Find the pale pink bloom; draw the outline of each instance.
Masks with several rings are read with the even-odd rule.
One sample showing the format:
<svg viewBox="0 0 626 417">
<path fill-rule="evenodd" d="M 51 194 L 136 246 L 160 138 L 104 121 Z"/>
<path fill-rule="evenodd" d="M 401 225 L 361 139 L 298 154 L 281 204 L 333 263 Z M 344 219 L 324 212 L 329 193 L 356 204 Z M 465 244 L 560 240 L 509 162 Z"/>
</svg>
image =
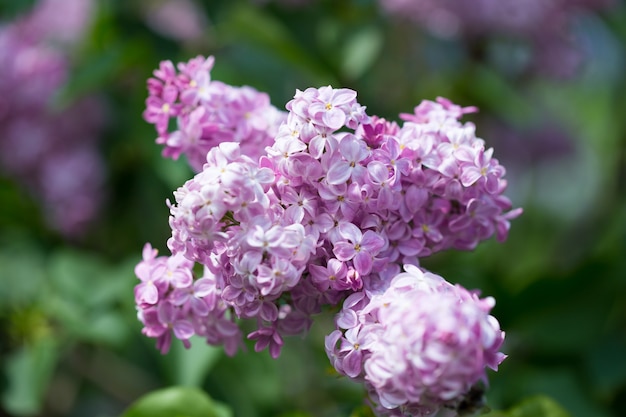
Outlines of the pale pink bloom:
<svg viewBox="0 0 626 417">
<path fill-rule="evenodd" d="M 368 157 L 369 153 L 364 143 L 351 135 L 342 139 L 339 144 L 339 151 L 338 155 L 333 161 L 329 168 L 326 179 L 329 184 L 334 185 L 344 183 L 350 179 L 358 179 L 365 173 L 366 169 L 361 163 L 364 159 Z"/>
<path fill-rule="evenodd" d="M 276 328 L 272 327 L 263 327 L 249 334 L 247 339 L 256 340 L 254 350 L 258 352 L 266 348 L 268 348 L 271 357 L 275 359 L 280 355 L 281 348 L 284 343 Z"/>
<path fill-rule="evenodd" d="M 347 268 L 345 263 L 335 258 L 330 258 L 327 263 L 327 266 L 322 266 L 313 264 L 308 266 L 308 270 L 311 276 L 312 281 L 320 291 L 325 291 L 329 289 L 343 290 L 347 288 L 341 283 L 345 280 L 347 273 Z"/>
<path fill-rule="evenodd" d="M 333 247 L 333 252 L 339 261 L 353 261 L 355 269 L 362 275 L 367 275 L 372 271 L 373 259 L 381 250 L 385 244 L 385 240 L 375 232 L 368 230 L 362 233 L 360 229 L 351 223 L 345 223 L 339 230 L 340 235 L 346 240 L 336 242 Z"/>
<path fill-rule="evenodd" d="M 356 92 L 348 89 L 334 89 L 330 86 L 319 88 L 315 101 L 310 104 L 308 112 L 313 121 L 323 126 L 326 126 L 336 131 L 346 123 L 347 115 L 351 113 L 352 109 L 352 105 L 356 100 Z"/>
</svg>

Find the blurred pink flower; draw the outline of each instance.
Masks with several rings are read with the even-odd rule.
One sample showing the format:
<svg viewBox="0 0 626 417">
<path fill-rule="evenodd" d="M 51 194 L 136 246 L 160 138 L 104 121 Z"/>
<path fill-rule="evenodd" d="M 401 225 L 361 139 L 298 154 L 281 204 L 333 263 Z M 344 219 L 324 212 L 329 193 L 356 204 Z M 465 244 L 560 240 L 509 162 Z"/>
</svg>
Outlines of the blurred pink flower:
<svg viewBox="0 0 626 417">
<path fill-rule="evenodd" d="M 88 29 L 97 7 L 95 0 L 39 0 L 33 10 L 18 24 L 24 33 L 33 38 L 70 45 L 80 42 Z"/>
<path fill-rule="evenodd" d="M 202 13 L 204 13 L 193 0 L 174 0 L 154 1 L 150 0 L 145 2 L 144 13 L 146 24 L 156 32 L 164 36 L 177 41 L 185 41 L 196 40 L 202 37 L 206 32 L 207 24 L 207 20 Z"/>
<path fill-rule="evenodd" d="M 513 40 L 523 40 L 528 45 L 532 56 L 528 68 L 559 77 L 567 77 L 572 75 L 584 59 L 581 45 L 577 43 L 572 34 L 572 26 L 576 18 L 582 13 L 605 10 L 615 4 L 614 0 L 457 0 L 379 0 L 381 8 L 390 16 L 411 21 L 438 37 L 447 38 L 465 38 L 469 40 L 504 37 Z"/>
<path fill-rule="evenodd" d="M 66 81 L 70 73 L 68 45 L 80 40 L 87 28 L 93 5 L 90 0 L 43 0 L 28 14 L 0 28 L 0 64 L 4 70 L 0 81 L 0 172 L 12 178 L 26 189 L 39 204 L 49 225 L 68 237 L 78 237 L 86 231 L 86 227 L 97 215 L 104 193 L 104 163 L 97 149 L 98 139 L 97 134 L 103 123 L 103 105 L 96 97 L 85 97 L 61 109 L 53 108 L 53 99 Z"/>
</svg>

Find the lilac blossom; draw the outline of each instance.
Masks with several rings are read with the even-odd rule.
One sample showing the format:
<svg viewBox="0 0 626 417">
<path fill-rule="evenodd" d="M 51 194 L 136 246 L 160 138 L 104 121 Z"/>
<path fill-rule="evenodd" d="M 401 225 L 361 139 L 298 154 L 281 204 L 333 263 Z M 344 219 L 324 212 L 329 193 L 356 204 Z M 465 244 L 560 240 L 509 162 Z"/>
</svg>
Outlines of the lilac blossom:
<svg viewBox="0 0 626 417">
<path fill-rule="evenodd" d="M 135 294 L 139 319 L 143 325 L 142 333 L 157 340 L 157 348 L 163 353 L 167 353 L 170 348 L 173 335 L 188 347 L 190 344 L 189 339 L 194 335 L 205 337 L 209 344 L 224 344 L 227 352 L 233 355 L 240 343 L 241 335 L 239 328 L 233 321 L 227 307 L 215 291 L 215 276 L 205 268 L 204 275 L 196 278 L 193 271 L 194 263 L 179 255 L 167 256 L 157 256 L 157 250 L 146 244 L 143 251 L 143 259 L 136 267 L 135 272 L 142 282 L 135 287 Z"/>
<path fill-rule="evenodd" d="M 347 299 L 336 321 L 338 328 L 326 338 L 326 348 L 329 358 L 339 373 L 364 383 L 380 415 L 392 415 L 396 412 L 415 410 L 407 415 L 429 416 L 440 408 L 454 409 L 476 383 L 486 383 L 486 367 L 495 370 L 506 356 L 499 351 L 504 339 L 497 320 L 489 314 L 494 304 L 493 298 L 479 298 L 477 293 L 449 283 L 438 276 L 408 264 L 403 272 L 392 278 L 384 291 L 364 289 L 363 293 L 356 293 Z"/>
<path fill-rule="evenodd" d="M 333 251 L 335 255 L 341 261 L 348 261 L 353 260 L 354 268 L 362 275 L 366 275 L 370 273 L 372 269 L 373 259 L 385 245 L 385 241 L 381 236 L 370 230 L 363 232 L 352 223 L 347 223 L 341 227 L 339 233 L 345 240 L 338 241 L 334 245 Z"/>
<path fill-rule="evenodd" d="M 234 87 L 211 79 L 210 72 L 213 66 L 214 58 L 195 57 L 186 63 L 180 63 L 176 69 L 171 61 L 164 61 L 148 81 L 149 96 L 146 100 L 146 108 L 143 114 L 145 120 L 154 125 L 158 135 L 157 143 L 164 145 L 163 155 L 175 159 L 184 154 L 193 169 L 197 172 L 202 170 L 207 152 L 219 143 L 232 141 L 240 143 L 248 156 L 258 158 L 265 146 L 271 144 L 285 115 L 271 105 L 268 96 L 250 87 Z M 169 131 L 170 119 L 176 120 L 177 129 Z"/>
<path fill-rule="evenodd" d="M 203 335 L 210 344 L 224 344 L 227 354 L 234 354 L 244 338 L 254 341 L 255 351 L 267 349 L 272 357 L 279 357 L 286 336 L 307 332 L 313 316 L 327 307 L 344 305 L 336 319 L 337 329 L 326 338 L 326 351 L 337 372 L 364 383 L 380 415 L 428 415 L 442 407 L 456 407 L 475 384 L 486 382 L 485 367 L 495 369 L 505 356 L 498 351 L 505 335 L 489 312 L 495 303 L 418 268 L 420 259 L 446 249 L 470 250 L 489 237 L 505 240 L 512 220 L 521 214 L 503 194 L 507 186 L 504 169 L 471 124 L 459 120 L 476 107 L 461 107 L 444 98 L 420 103 L 411 113 L 400 114 L 401 124 L 366 114 L 352 90 L 324 87 L 299 90 L 286 106 L 288 113 L 280 126 L 271 128 L 259 118 L 269 107 L 255 107 L 249 103 L 267 101 L 249 88 L 230 90 L 238 99 L 232 102 L 223 92 L 230 87 L 209 78 L 214 58 L 197 57 L 184 64 L 162 63 L 149 83 L 151 109 L 144 116 L 159 125 L 164 104 L 170 104 L 168 111 L 179 112 L 180 132 L 161 134 L 166 156 L 193 155 L 198 172 L 174 192 L 174 201 L 168 201 L 172 234 L 167 243 L 171 256 L 158 257 L 149 244 L 137 269 L 136 303 L 146 336 L 157 338 L 157 347 L 166 352 L 173 335 L 187 345 L 191 334 Z M 253 327 L 246 336 L 241 334 L 238 320 L 249 320 Z M 175 99 L 164 101 L 171 85 L 178 88 Z M 202 265 L 203 276 L 194 275 L 194 264 Z M 184 141 L 181 135 L 194 136 L 194 143 Z"/>
</svg>

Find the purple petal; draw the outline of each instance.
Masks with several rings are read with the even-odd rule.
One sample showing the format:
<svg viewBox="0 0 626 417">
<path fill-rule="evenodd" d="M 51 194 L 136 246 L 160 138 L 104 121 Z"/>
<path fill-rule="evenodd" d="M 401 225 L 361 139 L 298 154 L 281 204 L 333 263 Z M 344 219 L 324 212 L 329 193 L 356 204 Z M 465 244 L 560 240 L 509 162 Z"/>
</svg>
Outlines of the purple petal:
<svg viewBox="0 0 626 417">
<path fill-rule="evenodd" d="M 191 295 L 189 289 L 176 289 L 169 295 L 168 299 L 171 303 L 177 306 L 180 306 L 186 303 L 189 299 Z"/>
<path fill-rule="evenodd" d="M 178 88 L 172 85 L 167 85 L 163 90 L 163 100 L 168 103 L 172 103 L 176 100 L 178 93 Z"/>
<path fill-rule="evenodd" d="M 340 128 L 344 125 L 346 120 L 346 116 L 344 112 L 340 109 L 336 108 L 332 108 L 331 110 L 324 112 L 322 119 L 325 125 L 331 129 L 336 130 Z"/>
<path fill-rule="evenodd" d="M 179 320 L 174 324 L 173 329 L 174 335 L 181 340 L 185 340 L 191 338 L 195 334 L 193 326 L 189 321 L 185 320 Z"/>
<path fill-rule="evenodd" d="M 329 334 L 330 335 L 325 336 L 325 346 L 326 350 L 330 352 L 335 351 L 338 340 L 342 337 L 342 332 L 339 330 L 334 330 L 334 331 Z"/>
<path fill-rule="evenodd" d="M 431 241 L 436 242 L 440 242 L 443 238 L 443 236 L 439 230 L 435 227 L 429 227 L 428 232 L 427 230 L 426 235 Z"/>
<path fill-rule="evenodd" d="M 463 186 L 468 187 L 475 183 L 481 176 L 481 171 L 477 167 L 473 166 L 469 166 L 464 168 L 462 173 L 460 177 L 461 182 Z"/>
<path fill-rule="evenodd" d="M 339 225 L 339 232 L 342 237 L 354 243 L 359 243 L 362 238 L 362 233 L 360 229 L 354 224 L 350 222 L 344 222 Z"/>
<path fill-rule="evenodd" d="M 345 183 L 350 177 L 352 173 L 352 169 L 348 163 L 344 161 L 338 161 L 330 167 L 326 175 L 326 179 L 329 184 L 335 185 Z"/>
<path fill-rule="evenodd" d="M 134 271 L 135 275 L 142 281 L 149 281 L 151 277 L 151 266 L 146 262 L 142 261 L 135 266 Z"/>
<path fill-rule="evenodd" d="M 411 186 L 406 190 L 405 199 L 405 203 L 409 210 L 414 213 L 418 211 L 424 204 L 428 200 L 429 195 L 426 189 L 415 186 Z"/>
<path fill-rule="evenodd" d="M 193 281 L 193 277 L 191 271 L 187 269 L 179 269 L 172 274 L 171 281 L 172 286 L 176 288 L 187 288 L 192 285 Z"/>
<path fill-rule="evenodd" d="M 150 260 L 156 258 L 157 254 L 158 254 L 158 250 L 152 248 L 150 243 L 146 243 L 142 251 L 142 257 L 144 261 Z"/>
<path fill-rule="evenodd" d="M 364 233 L 361 243 L 362 248 L 367 250 L 374 257 L 383 248 L 385 244 L 385 240 L 379 235 L 375 232 L 369 230 Z"/>
<path fill-rule="evenodd" d="M 276 305 L 272 302 L 263 302 L 260 311 L 260 317 L 264 320 L 271 322 L 276 321 L 278 317 L 278 309 Z"/>
<path fill-rule="evenodd" d="M 345 264 L 337 259 L 333 258 L 331 258 L 327 263 L 327 268 L 329 273 L 336 276 L 336 277 L 340 277 L 345 276 L 347 268 Z"/>
<path fill-rule="evenodd" d="M 438 171 L 448 177 L 453 177 L 457 174 L 458 170 L 458 166 L 457 161 L 454 157 L 446 157 L 441 163 L 438 167 Z"/>
<path fill-rule="evenodd" d="M 356 91 L 350 89 L 344 88 L 334 90 L 333 94 L 332 103 L 337 106 L 349 103 L 356 99 L 357 95 Z"/>
<path fill-rule="evenodd" d="M 370 273 L 372 269 L 373 260 L 372 259 L 372 255 L 365 251 L 361 251 L 356 254 L 353 260 L 354 264 L 354 267 L 359 274 L 366 275 Z"/>
<path fill-rule="evenodd" d="M 159 304 L 157 312 L 158 314 L 158 319 L 162 324 L 166 324 L 171 323 L 174 321 L 176 314 L 176 308 L 171 303 L 167 301 Z"/>
<path fill-rule="evenodd" d="M 350 260 L 354 257 L 355 253 L 354 245 L 345 241 L 341 241 L 336 243 L 333 248 L 333 252 L 338 260 L 342 261 L 346 261 Z"/>
<path fill-rule="evenodd" d="M 499 190 L 500 186 L 499 178 L 495 175 L 487 175 L 487 180 L 485 184 L 485 188 L 489 194 L 497 194 Z"/>
<path fill-rule="evenodd" d="M 402 242 L 398 245 L 398 249 L 402 255 L 407 256 L 416 256 L 424 247 L 425 243 L 423 239 L 413 238 Z"/>
<path fill-rule="evenodd" d="M 326 139 L 321 136 L 315 136 L 309 143 L 309 152 L 312 157 L 318 160 L 321 156 L 323 154 L 326 142 Z"/>
<path fill-rule="evenodd" d="M 158 292 L 157 288 L 154 284 L 150 282 L 146 282 L 138 285 L 135 288 L 135 297 L 137 304 L 156 304 L 158 300 Z"/>
<path fill-rule="evenodd" d="M 389 171 L 386 165 L 379 161 L 371 161 L 367 166 L 367 170 L 370 177 L 373 182 L 380 184 L 389 179 Z"/>
<path fill-rule="evenodd" d="M 272 342 L 274 343 L 270 343 L 270 345 L 269 349 L 270 355 L 273 359 L 277 359 L 280 355 L 281 350 L 283 343 L 282 339 L 278 333 L 278 332 L 273 333 Z"/>
<path fill-rule="evenodd" d="M 348 376 L 352 378 L 356 378 L 361 372 L 362 366 L 362 353 L 360 350 L 356 349 L 347 354 L 343 360 L 343 367 L 344 371 Z"/>
<path fill-rule="evenodd" d="M 255 172 L 255 177 L 254 175 L 255 181 L 256 181 L 263 184 L 268 184 L 273 182 L 275 178 L 274 172 L 271 169 L 267 168 L 261 168 Z"/>
<path fill-rule="evenodd" d="M 337 326 L 344 329 L 352 329 L 358 325 L 358 319 L 357 314 L 354 310 L 350 309 L 344 309 L 337 314 L 336 321 Z"/>
<path fill-rule="evenodd" d="M 215 285 L 213 281 L 207 278 L 201 278 L 194 283 L 193 288 L 194 295 L 197 297 L 203 297 L 211 293 L 215 289 Z"/>
<path fill-rule="evenodd" d="M 209 306 L 205 300 L 200 298 L 192 297 L 191 300 L 191 306 L 192 310 L 197 316 L 204 317 L 208 316 L 210 310 Z"/>
</svg>

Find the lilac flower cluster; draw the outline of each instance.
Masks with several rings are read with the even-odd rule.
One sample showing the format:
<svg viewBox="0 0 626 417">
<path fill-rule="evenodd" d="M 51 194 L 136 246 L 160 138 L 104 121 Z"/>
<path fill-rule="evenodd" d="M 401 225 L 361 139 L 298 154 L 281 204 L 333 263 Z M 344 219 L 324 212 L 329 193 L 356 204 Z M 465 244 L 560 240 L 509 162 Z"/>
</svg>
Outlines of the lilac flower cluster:
<svg viewBox="0 0 626 417">
<path fill-rule="evenodd" d="M 196 173 L 201 171 L 206 159 L 206 155 L 209 150 L 220 143 L 229 141 L 240 143 L 246 155 L 258 157 L 265 147 L 271 144 L 277 129 L 285 115 L 270 104 L 269 96 L 250 87 L 235 87 L 211 79 L 210 72 L 214 63 L 214 57 L 203 58 L 199 56 L 186 63 L 179 63 L 176 69 L 171 61 L 163 61 L 148 82 L 149 96 L 146 101 L 146 109 L 143 115 L 145 120 L 154 125 L 158 134 L 157 143 L 164 145 L 163 156 L 176 159 L 183 153 Z M 170 119 L 175 119 L 177 127 L 174 131 L 169 130 Z"/>
<path fill-rule="evenodd" d="M 59 109 L 53 108 L 52 101 L 67 80 L 70 68 L 67 48 L 68 44 L 82 33 L 89 16 L 90 1 L 69 1 L 47 0 L 39 3 L 31 13 L 0 27 L 0 64 L 4 70 L 0 81 L 0 172 L 14 180 L 40 202 L 49 225 L 68 237 L 77 237 L 85 231 L 85 226 L 96 217 L 104 192 L 104 165 L 98 150 L 98 133 L 102 125 L 102 104 L 94 97 L 87 97 L 65 108 Z M 58 21 L 60 14 L 64 16 L 63 22 Z"/>
<path fill-rule="evenodd" d="M 150 92 L 145 118 L 156 125 L 167 156 L 178 157 L 183 151 L 197 168 L 200 153 L 206 150 L 201 171 L 174 192 L 175 201 L 169 202 L 172 237 L 167 241 L 171 256 L 158 257 L 149 244 L 135 272 L 141 281 L 134 292 L 145 335 L 156 338 L 162 352 L 168 351 L 172 334 L 188 346 L 191 335 L 203 336 L 211 344 L 223 343 L 231 355 L 242 342 L 236 319 L 248 319 L 257 325 L 245 337 L 255 341 L 255 351 L 267 348 L 274 359 L 280 355 L 284 336 L 304 333 L 324 306 L 345 306 L 337 318 L 337 329 L 327 339 L 327 352 L 338 372 L 365 383 L 381 416 L 399 412 L 428 415 L 425 410 L 457 406 L 473 385 L 483 378 L 486 365 L 495 369 L 504 356 L 498 352 L 504 337 L 496 320 L 488 314 L 494 303 L 418 268 L 419 259 L 445 249 L 469 250 L 494 235 L 501 241 L 507 238 L 510 220 L 521 214 L 504 195 L 504 169 L 476 135 L 474 124 L 459 122 L 463 115 L 477 110 L 472 107 L 463 108 L 443 98 L 420 103 L 411 114 L 401 114 L 402 125 L 366 114 L 352 90 L 327 87 L 299 90 L 285 108 L 289 111 L 278 128 L 256 129 L 247 124 L 253 116 L 215 92 L 228 87 L 209 78 L 214 59 L 199 57 L 179 66 L 178 76 L 170 62 L 164 62 L 147 85 Z M 175 114 L 182 130 L 168 134 L 167 123 Z M 276 117 L 277 111 L 268 105 L 257 108 Z M 195 139 L 183 132 L 195 123 Z M 203 267 L 202 278 L 193 274 L 196 263 Z M 408 329 L 420 322 L 421 329 Z M 261 153 L 257 146 L 268 143 Z"/>
<path fill-rule="evenodd" d="M 223 344 L 227 353 L 233 355 L 240 343 L 241 333 L 237 325 L 232 321 L 226 304 L 220 300 L 216 291 L 216 285 L 210 273 L 198 279 L 194 279 L 192 269 L 194 263 L 180 254 L 172 256 L 157 256 L 157 250 L 146 244 L 143 250 L 143 260 L 135 267 L 135 273 L 142 282 L 135 287 L 135 297 L 138 308 L 138 318 L 144 325 L 143 333 L 147 336 L 157 339 L 157 348 L 164 354 L 170 349 L 173 334 L 189 347 L 188 339 L 195 334 L 202 334 L 211 345 Z"/>
<path fill-rule="evenodd" d="M 422 270 L 412 265 L 406 265 L 405 271 L 392 278 L 385 289 L 369 290 L 353 293 L 344 301 L 343 308 L 336 318 L 337 329 L 326 337 L 326 350 L 333 365 L 341 374 L 365 383 L 371 399 L 380 415 L 399 416 L 432 416 L 441 408 L 457 409 L 474 384 L 486 383 L 485 366 L 495 370 L 505 357 L 499 350 L 505 338 L 496 319 L 488 314 L 495 303 L 492 298 L 479 299 L 477 293 L 452 285 L 439 276 Z"/>
</svg>

